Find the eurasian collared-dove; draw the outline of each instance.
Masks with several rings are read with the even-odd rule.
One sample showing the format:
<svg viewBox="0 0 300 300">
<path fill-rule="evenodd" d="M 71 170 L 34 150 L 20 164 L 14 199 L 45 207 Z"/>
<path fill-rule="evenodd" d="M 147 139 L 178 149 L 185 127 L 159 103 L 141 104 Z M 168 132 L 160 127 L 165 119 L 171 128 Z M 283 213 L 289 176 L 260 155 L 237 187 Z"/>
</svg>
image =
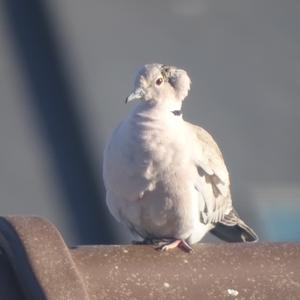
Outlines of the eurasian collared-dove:
<svg viewBox="0 0 300 300">
<path fill-rule="evenodd" d="M 120 123 L 113 133 L 105 148 L 104 155 L 103 173 L 106 190 L 106 200 L 110 211 L 117 220 L 125 224 L 132 231 L 146 240 L 160 240 L 165 242 L 160 246 L 163 251 L 179 246 L 189 249 L 191 244 L 199 242 L 207 232 L 211 231 L 216 236 L 226 241 L 233 242 L 257 241 L 257 236 L 254 231 L 241 220 L 232 206 L 229 175 L 220 150 L 211 135 L 202 128 L 187 122 L 183 120 L 181 110 L 182 102 L 188 94 L 191 82 L 186 72 L 173 66 L 157 64 L 147 64 L 139 71 L 135 83 L 135 90 L 125 101 L 139 100 L 125 120 Z"/>
</svg>

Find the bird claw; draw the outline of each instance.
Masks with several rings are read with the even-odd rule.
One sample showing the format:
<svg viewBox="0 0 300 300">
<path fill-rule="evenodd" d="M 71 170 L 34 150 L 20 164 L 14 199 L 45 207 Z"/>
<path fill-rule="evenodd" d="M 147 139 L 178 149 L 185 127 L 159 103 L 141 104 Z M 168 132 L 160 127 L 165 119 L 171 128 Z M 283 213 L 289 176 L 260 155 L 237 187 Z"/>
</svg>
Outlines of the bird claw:
<svg viewBox="0 0 300 300">
<path fill-rule="evenodd" d="M 179 248 L 184 251 L 188 253 L 192 251 L 192 247 L 184 240 L 179 240 L 181 239 L 176 240 L 172 239 L 155 239 L 147 238 L 141 241 L 132 241 L 132 244 L 137 245 L 154 245 L 155 249 L 163 252 L 168 251 L 172 249 Z"/>
<path fill-rule="evenodd" d="M 184 240 L 169 240 L 167 241 L 160 241 L 160 243 L 154 248 L 157 250 L 162 251 L 164 252 L 175 248 L 179 248 L 184 251 L 189 253 L 190 252 L 192 251 L 192 247 Z"/>
</svg>

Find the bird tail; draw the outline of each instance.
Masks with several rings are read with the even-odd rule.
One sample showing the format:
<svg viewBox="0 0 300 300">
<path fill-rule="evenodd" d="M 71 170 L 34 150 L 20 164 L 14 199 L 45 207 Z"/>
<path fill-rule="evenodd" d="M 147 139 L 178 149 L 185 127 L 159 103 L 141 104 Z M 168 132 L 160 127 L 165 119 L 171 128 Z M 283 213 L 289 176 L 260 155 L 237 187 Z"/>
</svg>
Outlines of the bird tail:
<svg viewBox="0 0 300 300">
<path fill-rule="evenodd" d="M 242 221 L 235 210 L 233 209 L 230 213 L 225 215 L 222 220 L 217 223 L 215 227 L 210 232 L 222 240 L 229 242 L 254 242 L 258 241 L 258 237 L 256 233 L 246 224 Z"/>
</svg>

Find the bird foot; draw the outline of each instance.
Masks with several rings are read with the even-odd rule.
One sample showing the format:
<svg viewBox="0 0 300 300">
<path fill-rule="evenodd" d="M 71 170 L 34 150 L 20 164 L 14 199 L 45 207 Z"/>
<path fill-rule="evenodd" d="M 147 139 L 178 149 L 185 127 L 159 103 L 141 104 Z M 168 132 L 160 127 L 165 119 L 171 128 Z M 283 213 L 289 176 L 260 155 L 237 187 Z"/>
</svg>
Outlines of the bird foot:
<svg viewBox="0 0 300 300">
<path fill-rule="evenodd" d="M 184 240 L 183 240 L 177 239 L 179 240 L 172 240 L 164 241 L 166 240 L 161 241 L 155 249 L 158 250 L 163 251 L 167 251 L 173 249 L 178 248 L 188 253 L 192 251 L 192 247 Z"/>
</svg>

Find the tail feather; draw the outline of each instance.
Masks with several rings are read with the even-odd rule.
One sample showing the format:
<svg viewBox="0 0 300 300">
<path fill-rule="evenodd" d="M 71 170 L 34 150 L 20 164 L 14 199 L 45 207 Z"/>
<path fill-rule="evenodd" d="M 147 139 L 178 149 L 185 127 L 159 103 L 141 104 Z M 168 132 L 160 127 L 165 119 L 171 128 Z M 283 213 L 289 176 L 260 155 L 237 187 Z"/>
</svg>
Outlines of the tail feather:
<svg viewBox="0 0 300 300">
<path fill-rule="evenodd" d="M 215 227 L 211 231 L 212 234 L 225 241 L 230 242 L 254 242 L 258 241 L 258 237 L 256 233 L 246 224 L 240 219 L 236 211 L 232 210 L 229 214 L 225 215 L 223 219 L 217 223 Z"/>
</svg>

